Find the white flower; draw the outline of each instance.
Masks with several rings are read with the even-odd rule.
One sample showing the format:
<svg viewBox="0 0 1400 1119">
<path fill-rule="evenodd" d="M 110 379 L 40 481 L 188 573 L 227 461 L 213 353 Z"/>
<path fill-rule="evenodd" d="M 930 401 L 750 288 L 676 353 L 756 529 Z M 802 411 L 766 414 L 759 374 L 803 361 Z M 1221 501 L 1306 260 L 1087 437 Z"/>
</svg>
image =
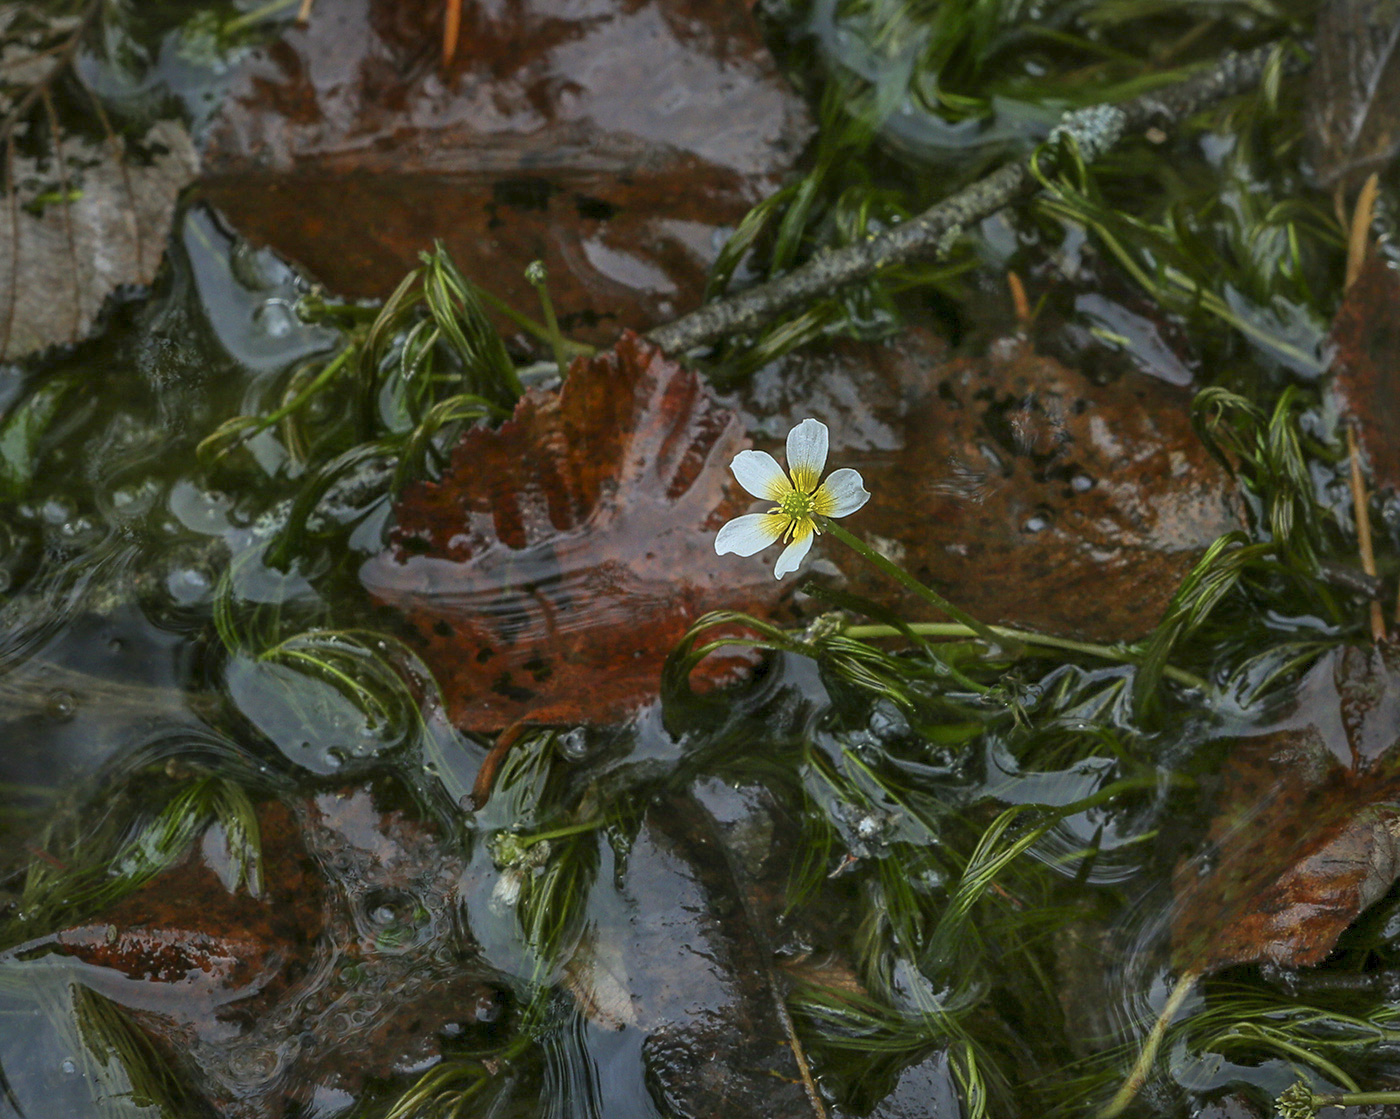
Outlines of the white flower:
<svg viewBox="0 0 1400 1119">
<path fill-rule="evenodd" d="M 818 486 L 827 456 L 829 434 L 824 423 L 808 418 L 791 430 L 787 438 L 787 457 L 790 476 L 768 453 L 750 450 L 740 451 L 730 466 L 737 480 L 750 494 L 776 503 L 768 512 L 742 515 L 721 526 L 714 543 L 717 554 L 753 555 L 780 538 L 790 541 L 777 560 L 774 573 L 777 579 L 797 569 L 811 547 L 813 534 L 819 532 L 814 517 L 843 517 L 860 509 L 870 498 L 859 473 L 852 469 L 837 470 Z"/>
</svg>

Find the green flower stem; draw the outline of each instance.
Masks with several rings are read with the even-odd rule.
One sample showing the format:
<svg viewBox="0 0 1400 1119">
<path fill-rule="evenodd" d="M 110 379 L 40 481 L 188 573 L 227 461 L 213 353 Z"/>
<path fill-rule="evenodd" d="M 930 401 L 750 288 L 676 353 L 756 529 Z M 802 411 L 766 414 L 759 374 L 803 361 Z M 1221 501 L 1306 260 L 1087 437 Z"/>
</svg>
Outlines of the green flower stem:
<svg viewBox="0 0 1400 1119">
<path fill-rule="evenodd" d="M 547 283 L 547 273 L 542 261 L 533 261 L 525 271 L 526 280 L 536 289 L 540 300 L 547 336 L 553 352 L 561 380 L 567 379 L 569 360 L 553 306 Z"/>
<path fill-rule="evenodd" d="M 976 620 L 964 611 L 950 603 L 858 538 L 827 517 L 818 517 L 817 522 L 822 531 L 827 532 L 856 552 L 880 571 L 920 597 L 940 611 L 960 623 L 990 645 L 999 646 L 1005 639 L 988 626 Z"/>
<path fill-rule="evenodd" d="M 1160 1014 L 1145 1039 L 1143 1047 L 1128 1077 L 1108 1105 L 1098 1113 L 1096 1119 L 1115 1119 L 1127 1108 L 1146 1082 L 1168 1028 L 1183 1004 L 1194 989 L 1201 976 L 1200 972 L 1185 972 L 1179 978 Z"/>
<path fill-rule="evenodd" d="M 1377 1090 L 1366 1092 L 1348 1092 L 1316 1097 L 1318 1107 L 1344 1106 L 1361 1106 L 1373 1104 L 1400 1104 L 1400 1090 Z"/>
<path fill-rule="evenodd" d="M 476 293 L 483 303 L 509 320 L 536 339 L 550 344 L 553 349 L 556 340 L 569 358 L 578 356 L 591 357 L 597 353 L 596 347 L 567 338 L 556 332 L 553 336 L 547 326 L 538 322 L 521 312 L 512 305 L 483 288 L 477 288 Z"/>
<path fill-rule="evenodd" d="M 1110 646 L 1084 642 L 1000 626 L 988 626 L 992 633 L 998 638 L 1027 645 L 1058 649 L 1121 663 L 1136 664 L 1142 656 L 1135 650 L 1121 646 Z M 952 623 L 910 623 L 906 629 L 916 635 L 951 638 L 980 636 L 971 626 Z M 845 636 L 858 639 L 902 636 L 903 630 L 893 626 L 872 624 L 844 626 L 840 632 Z M 1197 675 L 1167 665 L 1164 675 L 1186 686 L 1209 691 L 1209 683 Z"/>
</svg>

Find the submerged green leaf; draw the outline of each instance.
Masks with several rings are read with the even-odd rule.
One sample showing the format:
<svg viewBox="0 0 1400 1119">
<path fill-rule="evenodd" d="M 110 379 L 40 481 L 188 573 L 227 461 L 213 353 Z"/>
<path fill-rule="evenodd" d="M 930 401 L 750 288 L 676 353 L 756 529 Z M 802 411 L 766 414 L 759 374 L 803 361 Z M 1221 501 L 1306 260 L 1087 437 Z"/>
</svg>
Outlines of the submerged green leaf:
<svg viewBox="0 0 1400 1119">
<path fill-rule="evenodd" d="M 19 500 L 26 495 L 37 467 L 40 442 L 53 424 L 66 397 L 75 386 L 73 379 L 60 377 L 52 379 L 41 385 L 11 409 L 0 424 L 0 498 Z"/>
</svg>

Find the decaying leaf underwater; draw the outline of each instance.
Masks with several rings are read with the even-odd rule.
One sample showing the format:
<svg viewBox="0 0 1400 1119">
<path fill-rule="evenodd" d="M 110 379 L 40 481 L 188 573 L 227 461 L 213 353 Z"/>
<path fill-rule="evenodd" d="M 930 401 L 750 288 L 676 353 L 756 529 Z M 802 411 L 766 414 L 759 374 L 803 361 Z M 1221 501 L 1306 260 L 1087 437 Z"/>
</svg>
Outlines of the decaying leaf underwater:
<svg viewBox="0 0 1400 1119">
<path fill-rule="evenodd" d="M 1397 940 L 1393 609 L 1397 538 L 1391 374 L 1395 361 L 1394 11 L 1384 2 L 1132 6 L 1099 0 L 1034 13 L 1015 0 L 434 4 L 427 0 L 115 5 L 87 1 L 0 11 L 11 273 L 6 353 L 62 342 L 0 369 L 0 882 L 0 1114 L 292 1116 L 939 1116 L 1261 1114 L 1394 1102 Z M 758 512 L 733 476 L 819 422 L 834 465 L 874 496 L 847 517 L 758 489 L 825 532 L 796 579 L 716 549 L 716 534 Z M 920 227 L 927 207 L 1014 177 L 1019 185 L 928 245 L 683 355 L 660 350 L 668 321 L 871 252 Z M 37 245 L 72 285 L 46 335 L 18 280 Z M 125 246 L 90 271 L 70 266 L 107 241 Z M 164 263 L 146 251 L 170 223 Z"/>
</svg>

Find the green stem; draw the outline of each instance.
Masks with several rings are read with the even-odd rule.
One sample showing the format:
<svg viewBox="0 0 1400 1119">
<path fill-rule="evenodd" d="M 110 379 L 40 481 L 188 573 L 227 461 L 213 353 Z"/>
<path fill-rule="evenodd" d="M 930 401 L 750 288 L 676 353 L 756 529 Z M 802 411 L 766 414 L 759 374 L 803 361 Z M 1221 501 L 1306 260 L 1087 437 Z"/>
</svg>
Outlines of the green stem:
<svg viewBox="0 0 1400 1119">
<path fill-rule="evenodd" d="M 272 0 L 249 12 L 243 14 L 227 22 L 222 29 L 225 35 L 235 34 L 261 21 L 282 11 L 291 9 L 297 4 L 298 0 Z"/>
<path fill-rule="evenodd" d="M 1381 1104 L 1400 1103 L 1400 1090 L 1378 1090 L 1365 1092 L 1348 1092 L 1314 1097 L 1318 1107 L 1341 1106 L 1361 1106 L 1373 1104 Z"/>
<path fill-rule="evenodd" d="M 259 419 L 260 429 L 264 430 L 277 424 L 300 408 L 340 371 L 351 357 L 357 355 L 360 349 L 354 345 L 347 345 L 292 399 L 271 413 Z"/>
<path fill-rule="evenodd" d="M 539 340 L 554 343 L 555 339 L 551 335 L 549 329 L 518 310 L 504 300 L 479 286 L 475 292 L 482 302 L 508 319 L 527 333 Z M 559 343 L 566 355 L 592 357 L 597 353 L 596 347 L 564 337 L 556 332 Z"/>
<path fill-rule="evenodd" d="M 564 346 L 564 340 L 559 328 L 548 287 L 546 275 L 542 265 L 536 270 L 533 264 L 527 271 L 527 277 L 536 289 L 540 301 L 545 327 L 558 369 L 561 380 L 567 377 L 568 361 Z"/>
<path fill-rule="evenodd" d="M 1116 1119 L 1130 1104 L 1147 1080 L 1168 1027 L 1200 978 L 1200 972 L 1186 972 L 1181 975 L 1146 1038 L 1142 1049 L 1128 1077 L 1110 1102 L 1095 1119 Z"/>
<path fill-rule="evenodd" d="M 1059 649 L 1121 663 L 1137 664 L 1142 655 L 1133 649 L 1084 642 L 1000 626 L 988 626 L 992 633 L 999 638 L 1027 645 Z M 971 626 L 951 623 L 912 623 L 907 626 L 908 631 L 921 636 L 946 637 L 965 637 L 980 636 Z M 846 626 L 840 630 L 844 636 L 859 639 L 902 636 L 904 631 L 894 626 L 870 624 Z M 1163 671 L 1166 676 L 1186 686 L 1208 691 L 1209 683 L 1201 677 L 1167 665 Z"/>
<path fill-rule="evenodd" d="M 602 820 L 593 820 L 561 827 L 549 831 L 527 836 L 521 836 L 519 840 L 521 847 L 527 847 L 545 841 L 549 841 L 574 835 L 597 830 L 602 826 Z"/>
<path fill-rule="evenodd" d="M 923 599 L 941 612 L 961 623 L 990 645 L 998 646 L 1002 643 L 992 628 L 980 622 L 933 591 L 829 518 L 819 517 L 818 522 L 822 530 L 829 533 L 856 552 L 880 571 Z"/>
</svg>

